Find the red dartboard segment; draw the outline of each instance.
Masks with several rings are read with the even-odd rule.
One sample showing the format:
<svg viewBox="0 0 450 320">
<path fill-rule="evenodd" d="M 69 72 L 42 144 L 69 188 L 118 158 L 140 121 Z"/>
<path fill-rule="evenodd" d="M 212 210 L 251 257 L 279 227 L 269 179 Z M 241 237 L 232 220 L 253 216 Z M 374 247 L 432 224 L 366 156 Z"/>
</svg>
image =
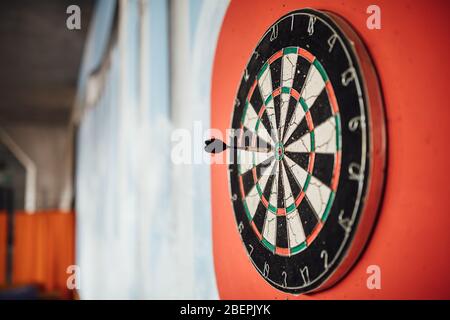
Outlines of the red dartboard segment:
<svg viewBox="0 0 450 320">
<path fill-rule="evenodd" d="M 282 57 L 283 55 L 283 51 L 281 50 L 277 52 L 268 60 L 269 64 L 271 64 L 276 60 Z"/>
<path fill-rule="evenodd" d="M 299 206 L 303 199 L 305 195 L 305 194 L 302 190 L 296 199 L 295 202 L 295 203 L 297 207 Z"/>
<path fill-rule="evenodd" d="M 306 240 L 307 246 L 309 246 L 315 239 L 319 233 L 323 226 L 323 223 L 321 222 L 319 222 L 316 226 L 313 231 L 308 237 Z"/>
<path fill-rule="evenodd" d="M 306 120 L 307 120 L 308 128 L 310 132 L 313 132 L 314 128 L 314 126 L 311 115 L 309 111 L 308 110 L 305 114 Z"/>
<path fill-rule="evenodd" d="M 339 149 L 338 152 L 336 154 L 335 159 L 333 172 L 334 174 L 332 179 L 331 188 L 334 192 L 335 191 L 337 190 L 337 186 L 339 179 L 339 175 L 336 173 L 340 172 L 341 162 L 341 152 Z"/>
<path fill-rule="evenodd" d="M 315 154 L 314 152 L 310 152 L 309 155 L 309 160 L 307 172 L 310 174 L 314 173 L 313 172 L 315 156 Z M 338 172 L 336 171 L 337 167 L 335 167 L 333 171 L 333 175 L 334 174 L 338 176 Z"/>
<path fill-rule="evenodd" d="M 258 114 L 258 118 L 261 119 L 263 114 L 264 114 L 265 110 L 266 109 L 264 105 L 263 105 L 260 110 Z"/>
<path fill-rule="evenodd" d="M 334 113 L 338 113 L 339 111 L 339 110 L 335 94 L 334 95 L 334 91 L 330 81 L 328 79 L 326 82 L 326 88 L 330 101 Z"/>
<path fill-rule="evenodd" d="M 259 240 L 263 240 L 261 239 L 263 238 L 256 226 L 254 222 L 252 220 L 251 225 L 253 230 L 257 236 Z"/>
<path fill-rule="evenodd" d="M 278 97 L 276 96 L 280 95 L 281 91 L 281 88 L 278 88 L 274 90 L 272 94 L 273 97 Z"/>
<path fill-rule="evenodd" d="M 311 63 L 315 60 L 315 57 L 308 51 L 303 48 L 299 48 L 298 50 L 298 54 L 307 60 Z"/>
<path fill-rule="evenodd" d="M 257 80 L 255 79 L 250 89 L 247 97 L 247 101 L 249 101 L 251 98 L 257 85 Z"/>
<path fill-rule="evenodd" d="M 293 96 L 298 102 L 300 98 L 300 95 L 298 91 L 297 91 L 293 88 L 291 88 L 290 91 L 291 96 Z"/>
<path fill-rule="evenodd" d="M 290 251 L 289 248 L 286 248 L 276 247 L 276 254 L 283 256 L 288 256 L 290 255 Z"/>
</svg>

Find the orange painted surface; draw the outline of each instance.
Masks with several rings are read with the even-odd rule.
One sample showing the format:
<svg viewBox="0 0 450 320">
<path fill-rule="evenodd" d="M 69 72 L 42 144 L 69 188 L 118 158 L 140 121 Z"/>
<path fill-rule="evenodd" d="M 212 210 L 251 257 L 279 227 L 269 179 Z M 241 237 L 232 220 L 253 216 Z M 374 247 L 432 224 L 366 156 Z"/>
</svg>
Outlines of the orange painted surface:
<svg viewBox="0 0 450 320">
<path fill-rule="evenodd" d="M 388 139 L 388 169 L 384 200 L 373 235 L 361 258 L 347 276 L 331 289 L 312 295 L 294 296 L 277 291 L 264 281 L 249 261 L 239 236 L 230 199 L 226 165 L 212 165 L 213 246 L 216 275 L 220 297 L 226 299 L 296 299 L 300 298 L 327 299 L 413 299 L 450 298 L 450 210 L 447 205 L 450 192 L 448 167 L 450 159 L 448 131 L 450 127 L 450 107 L 447 99 L 450 43 L 448 39 L 450 3 L 446 1 L 376 1 L 381 9 L 382 30 L 367 30 L 366 25 L 366 9 L 374 1 L 334 1 L 330 0 L 314 1 L 287 0 L 283 1 L 260 0 L 256 1 L 232 1 L 225 16 L 217 46 L 212 79 L 212 127 L 224 131 L 230 126 L 233 104 L 244 68 L 259 39 L 272 23 L 288 12 L 307 7 L 328 10 L 344 17 L 361 36 L 374 60 L 382 86 L 387 119 Z M 380 266 L 382 289 L 378 290 L 367 290 L 367 267 L 373 264 Z"/>
<path fill-rule="evenodd" d="M 66 285 L 67 276 L 66 271 L 68 266 L 74 264 L 74 252 L 75 248 L 74 227 L 75 222 L 74 213 L 66 213 L 54 211 L 46 211 L 33 214 L 27 214 L 23 212 L 19 212 L 15 214 L 15 241 L 13 267 L 13 285 L 34 284 L 40 285 L 46 293 L 54 292 L 58 294 L 62 297 L 70 297 L 71 293 L 67 290 Z M 5 262 L 6 235 L 6 215 L 2 214 L 0 217 L 0 265 L 2 284 L 4 284 Z"/>
</svg>

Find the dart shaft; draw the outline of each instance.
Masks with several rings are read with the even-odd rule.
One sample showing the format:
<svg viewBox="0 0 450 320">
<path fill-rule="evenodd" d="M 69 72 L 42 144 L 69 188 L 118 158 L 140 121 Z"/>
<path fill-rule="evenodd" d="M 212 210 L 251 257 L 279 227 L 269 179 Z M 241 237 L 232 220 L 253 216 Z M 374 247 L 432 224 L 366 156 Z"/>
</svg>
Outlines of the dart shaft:
<svg viewBox="0 0 450 320">
<path fill-rule="evenodd" d="M 242 147 L 236 146 L 235 149 L 238 149 L 253 152 L 266 152 L 266 153 L 271 151 L 271 148 L 269 147 L 260 147 L 246 146 Z"/>
<path fill-rule="evenodd" d="M 221 140 L 213 138 L 205 141 L 205 149 L 207 152 L 214 153 L 219 153 L 223 151 L 228 148 L 230 149 L 234 149 L 243 150 L 251 152 L 257 152 L 266 153 L 271 152 L 272 148 L 269 146 L 265 147 L 259 146 L 240 146 L 232 145 L 230 146 Z"/>
</svg>

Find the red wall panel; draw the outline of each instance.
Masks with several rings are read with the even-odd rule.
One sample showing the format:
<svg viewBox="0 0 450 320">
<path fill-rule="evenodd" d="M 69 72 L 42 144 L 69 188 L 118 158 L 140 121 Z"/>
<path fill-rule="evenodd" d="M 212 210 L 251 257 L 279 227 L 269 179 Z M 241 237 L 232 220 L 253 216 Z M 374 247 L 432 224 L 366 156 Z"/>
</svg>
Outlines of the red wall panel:
<svg viewBox="0 0 450 320">
<path fill-rule="evenodd" d="M 450 113 L 447 95 L 450 43 L 448 34 L 450 3 L 445 1 L 376 1 L 381 10 L 381 30 L 369 30 L 366 26 L 366 9 L 374 1 L 282 1 L 260 0 L 256 1 L 232 1 L 225 16 L 217 45 L 212 82 L 212 128 L 220 129 L 224 133 L 229 126 L 235 94 L 248 58 L 265 30 L 276 20 L 290 11 L 307 7 L 332 11 L 344 17 L 360 35 L 367 46 L 377 68 L 384 95 L 388 134 L 388 169 L 384 200 L 373 235 L 362 257 L 349 274 L 333 288 L 313 295 L 296 297 L 279 292 L 268 285 L 251 265 L 237 232 L 228 189 L 227 169 L 225 165 L 212 165 L 212 191 L 214 259 L 220 298 L 261 298 L 278 299 L 310 297 L 316 299 L 343 299 L 350 298 L 371 299 L 450 298 L 450 210 L 447 203 L 450 193 L 448 167 L 450 155 L 447 130 L 450 126 Z M 366 285 L 368 265 L 380 265 L 382 290 L 369 290 Z"/>
</svg>

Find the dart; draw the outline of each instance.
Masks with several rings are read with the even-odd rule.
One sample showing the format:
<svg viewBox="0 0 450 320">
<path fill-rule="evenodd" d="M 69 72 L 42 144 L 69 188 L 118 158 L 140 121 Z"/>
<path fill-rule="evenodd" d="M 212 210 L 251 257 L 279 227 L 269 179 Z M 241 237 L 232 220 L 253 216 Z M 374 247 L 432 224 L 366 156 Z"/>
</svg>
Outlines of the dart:
<svg viewBox="0 0 450 320">
<path fill-rule="evenodd" d="M 267 153 L 271 151 L 271 147 L 270 146 L 266 147 L 262 147 L 260 146 L 256 147 L 252 146 L 228 146 L 226 143 L 219 139 L 213 137 L 210 139 L 205 141 L 205 148 L 204 148 L 206 152 L 215 154 L 216 153 L 220 153 L 227 149 L 227 148 L 232 149 L 236 149 L 248 151 L 253 152 L 265 152 Z"/>
</svg>

